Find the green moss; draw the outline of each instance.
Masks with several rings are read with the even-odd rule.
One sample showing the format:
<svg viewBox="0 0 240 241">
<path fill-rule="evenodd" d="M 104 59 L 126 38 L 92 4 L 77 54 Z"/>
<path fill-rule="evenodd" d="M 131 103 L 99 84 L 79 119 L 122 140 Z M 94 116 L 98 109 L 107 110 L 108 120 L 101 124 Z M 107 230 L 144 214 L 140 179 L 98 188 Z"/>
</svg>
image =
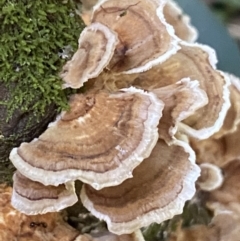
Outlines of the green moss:
<svg viewBox="0 0 240 241">
<path fill-rule="evenodd" d="M 77 41 L 80 33 L 83 27 L 80 17 L 75 14 L 75 4 L 71 1 L 49 0 L 34 1 L 30 0 L 0 0 L 0 37 L 1 35 L 0 44 L 0 81 L 6 85 L 11 94 L 10 98 L 4 100 L 0 100 L 0 105 L 6 106 L 8 110 L 8 114 L 6 117 L 6 123 L 17 108 L 23 111 L 31 111 L 34 118 L 39 119 L 44 113 L 47 106 L 53 103 L 60 109 L 67 107 L 67 93 L 61 89 L 61 81 L 58 74 L 62 66 L 67 60 L 63 58 L 66 51 L 74 52 L 77 47 Z"/>
</svg>

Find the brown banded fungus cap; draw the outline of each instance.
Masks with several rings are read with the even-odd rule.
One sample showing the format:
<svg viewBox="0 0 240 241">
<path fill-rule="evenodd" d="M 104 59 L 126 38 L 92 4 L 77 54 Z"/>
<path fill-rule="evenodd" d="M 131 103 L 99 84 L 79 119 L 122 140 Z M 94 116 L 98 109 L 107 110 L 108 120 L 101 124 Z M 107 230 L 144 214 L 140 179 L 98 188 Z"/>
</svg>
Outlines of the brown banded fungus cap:
<svg viewBox="0 0 240 241">
<path fill-rule="evenodd" d="M 233 160 L 225 165 L 222 169 L 224 174 L 224 181 L 221 187 L 209 193 L 209 195 L 207 201 L 207 206 L 212 209 L 214 213 L 218 213 L 224 211 L 231 211 L 240 218 L 240 184 L 239 180 L 240 172 L 240 160 Z"/>
<path fill-rule="evenodd" d="M 231 105 L 228 111 L 222 127 L 214 136 L 214 138 L 219 138 L 223 136 L 228 134 L 233 133 L 237 130 L 237 128 L 240 123 L 240 79 L 237 77 L 233 75 L 225 73 L 229 78 L 231 83 L 230 87 L 229 85 L 230 95 L 230 99 Z"/>
<path fill-rule="evenodd" d="M 94 8 L 92 19 L 92 23 L 100 22 L 118 34 L 118 37 L 120 42 L 117 46 L 108 68 L 115 72 L 137 73 L 148 70 L 154 65 L 158 64 L 164 61 L 177 51 L 179 49 L 178 42 L 178 38 L 175 36 L 173 27 L 167 24 L 163 15 L 163 8 L 166 1 L 160 0 L 136 0 L 132 1 L 124 0 L 102 0 Z"/>
<path fill-rule="evenodd" d="M 176 140 L 174 144 L 169 146 L 162 140 L 159 139 L 149 158 L 145 159 L 139 166 L 134 169 L 133 174 L 133 178 L 125 180 L 122 184 L 114 187 L 108 187 L 97 191 L 88 185 L 84 184 L 80 195 L 83 205 L 95 216 L 106 221 L 108 226 L 109 231 L 119 235 L 129 233 L 142 227 L 149 225 L 154 222 L 160 223 L 182 212 L 185 201 L 191 199 L 195 192 L 195 182 L 199 175 L 200 171 L 198 166 L 194 163 L 195 159 L 194 152 L 187 143 Z"/>
<path fill-rule="evenodd" d="M 215 51 L 208 46 L 197 44 L 188 44 L 182 42 L 181 49 L 176 54 L 160 65 L 154 67 L 148 71 L 140 74 L 133 83 L 134 86 L 149 90 L 160 88 L 175 83 L 183 78 L 190 77 L 191 80 L 198 80 L 200 84 L 200 88 L 206 92 L 208 99 L 208 104 L 198 110 L 192 115 L 179 124 L 179 130 L 197 139 L 205 139 L 217 132 L 221 128 L 228 109 L 230 105 L 228 87 L 230 82 L 227 76 L 221 72 L 216 70 L 216 58 Z"/>
<path fill-rule="evenodd" d="M 79 236 L 79 232 L 66 223 L 60 213 L 49 213 L 42 215 L 26 215 L 18 211 L 13 208 L 10 202 L 12 193 L 12 188 L 2 184 L 0 186 L 0 240 L 3 241 L 44 241 L 74 241 Z"/>
<path fill-rule="evenodd" d="M 99 75 L 109 62 L 113 55 L 115 47 L 118 43 L 118 39 L 116 34 L 108 28 L 102 24 L 98 23 L 94 23 L 84 29 L 81 33 L 79 40 L 79 44 L 77 52 L 73 56 L 71 60 L 66 63 L 60 75 L 65 82 L 63 86 L 64 88 L 68 87 L 75 88 L 80 88 L 88 79 L 93 78 Z"/>
<path fill-rule="evenodd" d="M 229 108 L 225 118 L 224 123 L 222 127 L 219 131 L 209 138 L 205 140 L 197 141 L 191 138 L 191 144 L 196 152 L 197 158 L 197 163 L 202 163 L 206 162 L 214 164 L 220 167 L 235 159 L 239 159 L 240 157 L 239 143 L 240 139 L 240 80 L 236 77 L 230 75 L 231 84 L 229 87 L 230 93 L 230 97 L 231 107 Z"/>
<path fill-rule="evenodd" d="M 167 2 L 163 9 L 164 16 L 167 22 L 168 23 L 174 27 L 175 33 L 179 38 L 188 42 L 195 42 L 198 36 L 198 32 L 197 32 L 196 28 L 193 27 L 190 22 L 190 18 L 188 15 L 184 14 L 182 10 L 179 5 L 175 2 L 171 0 L 167 0 Z"/>
<path fill-rule="evenodd" d="M 13 175 L 13 182 L 14 180 L 12 199 L 11 203 L 16 209 L 21 211 L 21 212 L 29 215 L 33 215 L 41 213 L 42 214 L 49 212 L 56 212 L 63 209 L 76 203 L 78 199 L 75 193 L 74 183 L 71 182 L 57 186 L 45 186 L 39 182 L 35 182 L 29 179 L 24 176 L 18 171 Z"/>
<path fill-rule="evenodd" d="M 169 145 L 174 140 L 174 136 L 176 133 L 178 128 L 178 124 L 183 120 L 192 115 L 195 111 L 208 103 L 208 99 L 206 94 L 199 86 L 199 81 L 191 81 L 190 78 L 185 78 L 175 84 L 170 85 L 156 89 L 151 90 L 157 97 L 163 101 L 165 105 L 163 111 L 163 116 L 160 120 L 159 127 L 159 137 L 165 140 Z"/>
<path fill-rule="evenodd" d="M 218 188 L 222 185 L 223 181 L 223 175 L 221 169 L 217 166 L 210 163 L 204 163 L 200 164 L 201 171 L 201 175 L 198 180 L 197 183 L 201 190 L 208 191 L 212 191 Z"/>
<path fill-rule="evenodd" d="M 157 141 L 158 137 L 158 131 L 157 126 L 161 117 L 164 104 L 153 94 L 132 87 L 128 89 L 123 89 L 118 92 L 110 94 L 104 91 L 100 91 L 95 94 L 84 94 L 74 95 L 70 102 L 70 111 L 62 113 L 55 122 L 50 124 L 48 129 L 38 138 L 29 143 L 22 143 L 20 147 L 12 150 L 10 158 L 17 169 L 24 175 L 32 180 L 40 182 L 46 185 L 57 185 L 78 179 L 91 185 L 96 189 L 100 189 L 106 186 L 117 185 L 126 179 L 132 176 L 132 170 L 149 156 Z"/>
</svg>

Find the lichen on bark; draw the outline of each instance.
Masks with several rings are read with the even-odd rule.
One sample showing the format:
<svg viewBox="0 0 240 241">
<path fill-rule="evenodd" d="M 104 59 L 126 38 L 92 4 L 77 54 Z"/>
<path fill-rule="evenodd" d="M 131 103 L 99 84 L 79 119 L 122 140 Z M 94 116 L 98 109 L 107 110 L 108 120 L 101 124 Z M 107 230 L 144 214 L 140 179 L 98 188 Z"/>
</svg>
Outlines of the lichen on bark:
<svg viewBox="0 0 240 241">
<path fill-rule="evenodd" d="M 84 25 L 81 19 L 75 12 L 75 3 L 71 0 L 59 1 L 61 0 L 43 0 L 39 1 L 25 0 L 0 0 L 0 6 L 1 10 L 0 17 L 0 119 L 0 182 L 5 181 L 6 177 L 3 174 L 9 169 L 8 158 L 9 153 L 12 147 L 17 146 L 24 141 L 29 141 L 40 134 L 54 117 L 59 110 L 67 108 L 67 100 L 68 90 L 62 90 L 62 82 L 58 75 L 62 66 L 77 48 L 77 40 Z"/>
</svg>

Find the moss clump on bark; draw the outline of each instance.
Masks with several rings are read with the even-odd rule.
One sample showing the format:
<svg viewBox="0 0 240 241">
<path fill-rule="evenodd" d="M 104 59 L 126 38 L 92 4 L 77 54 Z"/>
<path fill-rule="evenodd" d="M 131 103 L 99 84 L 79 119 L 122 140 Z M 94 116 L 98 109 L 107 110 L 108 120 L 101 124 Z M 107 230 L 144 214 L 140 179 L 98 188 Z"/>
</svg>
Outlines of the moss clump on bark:
<svg viewBox="0 0 240 241">
<path fill-rule="evenodd" d="M 1 167 L 1 162 L 7 161 L 9 153 L 12 147 L 17 146 L 23 141 L 29 141 L 40 134 L 55 115 L 58 110 L 67 108 L 67 91 L 62 90 L 62 82 L 58 75 L 62 66 L 77 48 L 77 41 L 80 33 L 84 26 L 83 22 L 75 12 L 75 3 L 71 0 L 43 0 L 39 1 L 25 0 L 0 0 L 0 76 L 0 85 L 1 89 L 0 102 L 0 169 L 5 168 L 6 164 Z"/>
<path fill-rule="evenodd" d="M 53 102 L 60 108 L 66 108 L 66 96 L 61 87 L 61 81 L 57 74 L 65 61 L 64 57 L 66 57 L 70 48 L 74 51 L 77 46 L 77 40 L 83 25 L 79 17 L 75 14 L 73 1 L 65 1 L 65 3 L 59 0 L 43 0 L 39 1 L 23 0 L 1 0 L 0 9 L 1 7 L 0 21 L 1 25 L 0 30 L 1 37 L 0 60 L 0 81 L 6 84 L 11 92 L 11 97 L 6 101 L 1 100 L 1 105 L 6 105 L 9 111 L 8 120 L 16 108 L 20 108 L 24 111 L 29 111 L 30 105 L 34 115 L 38 116 L 44 113 L 45 107 Z"/>
</svg>

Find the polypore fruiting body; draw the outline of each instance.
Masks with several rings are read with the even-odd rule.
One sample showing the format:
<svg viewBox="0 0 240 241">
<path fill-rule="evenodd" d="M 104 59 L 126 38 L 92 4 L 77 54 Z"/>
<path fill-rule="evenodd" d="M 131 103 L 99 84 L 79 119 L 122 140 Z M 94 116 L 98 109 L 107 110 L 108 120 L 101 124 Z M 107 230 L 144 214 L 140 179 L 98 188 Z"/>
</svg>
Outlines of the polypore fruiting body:
<svg viewBox="0 0 240 241">
<path fill-rule="evenodd" d="M 188 42 L 193 42 L 197 39 L 198 35 L 197 31 L 190 23 L 190 17 L 183 13 L 182 9 L 173 1 L 171 0 L 167 0 L 167 2 L 165 6 L 164 7 L 164 16 L 167 22 L 168 23 L 174 27 L 175 33 L 179 38 Z"/>
<path fill-rule="evenodd" d="M 202 163 L 206 162 L 214 164 L 220 167 L 224 166 L 227 162 L 240 158 L 239 142 L 240 132 L 240 104 L 239 106 L 240 100 L 240 83 L 238 78 L 231 75 L 228 75 L 231 81 L 231 85 L 229 86 L 231 107 L 228 110 L 222 127 L 219 131 L 209 138 L 205 140 L 198 141 L 191 139 L 191 143 L 195 150 L 197 155 L 197 162 Z"/>
<path fill-rule="evenodd" d="M 92 19 L 92 22 L 99 22 L 105 25 L 118 34 L 120 42 L 117 46 L 113 57 L 108 67 L 110 69 L 115 72 L 135 73 L 145 71 L 155 65 L 164 61 L 179 49 L 173 28 L 165 22 L 163 14 L 163 7 L 165 3 L 164 1 L 146 0 L 137 0 L 129 2 L 128 0 L 123 0 L 119 1 L 113 0 L 105 0 L 99 2 L 94 8 Z"/>
<path fill-rule="evenodd" d="M 159 137 L 163 139 L 170 144 L 174 140 L 174 136 L 177 132 L 178 124 L 183 120 L 192 115 L 195 111 L 208 103 L 208 99 L 206 94 L 203 90 L 199 88 L 199 81 L 192 81 L 188 78 L 183 79 L 175 84 L 169 85 L 165 87 L 162 87 L 158 89 L 153 89 L 152 92 L 157 95 L 157 97 L 163 101 L 165 105 L 163 111 L 163 116 L 160 120 L 159 127 Z"/>
<path fill-rule="evenodd" d="M 194 183 L 199 175 L 199 168 L 194 162 L 195 158 L 194 153 L 187 143 L 175 141 L 174 145 L 168 146 L 164 141 L 159 140 L 152 152 L 149 158 L 145 159 L 139 166 L 134 169 L 133 174 L 133 178 L 128 179 L 118 186 L 105 188 L 101 190 L 97 191 L 88 185 L 84 185 L 80 195 L 83 205 L 97 217 L 106 221 L 110 231 L 117 234 L 130 233 L 139 228 L 150 224 L 154 222 L 160 223 L 171 218 L 175 215 L 181 213 L 185 202 L 192 197 L 195 191 L 195 187 Z"/>
<path fill-rule="evenodd" d="M 200 164 L 201 171 L 201 175 L 197 182 L 198 185 L 202 190 L 207 191 L 212 191 L 218 188 L 222 185 L 223 181 L 223 175 L 221 169 L 215 165 L 208 163 L 204 163 Z"/>
<path fill-rule="evenodd" d="M 83 86 L 84 82 L 99 75 L 109 62 L 113 55 L 115 47 L 118 43 L 117 35 L 107 27 L 99 23 L 95 23 L 85 28 L 82 32 L 79 39 L 79 44 L 77 52 L 73 56 L 71 60 L 64 66 L 61 75 L 65 83 L 63 87 L 79 88 Z"/>
<path fill-rule="evenodd" d="M 224 73 L 229 77 L 231 84 L 229 87 L 230 93 L 230 99 L 231 105 L 228 111 L 222 127 L 214 136 L 214 138 L 219 138 L 223 136 L 228 134 L 233 133 L 237 130 L 237 128 L 240 123 L 240 79 L 235 76 L 228 74 Z"/>
<path fill-rule="evenodd" d="M 91 185 L 98 189 L 108 186 L 117 185 L 127 178 L 131 177 L 131 171 L 149 156 L 157 141 L 158 137 L 158 132 L 157 125 L 162 114 L 163 104 L 154 94 L 145 92 L 134 88 L 128 88 L 112 94 L 102 91 L 95 94 L 86 94 L 74 95 L 70 102 L 71 109 L 67 112 L 62 113 L 58 118 L 56 122 L 50 124 L 48 129 L 37 139 L 29 143 L 24 143 L 18 148 L 13 149 L 10 155 L 12 162 L 21 173 L 28 178 L 46 185 L 57 185 L 78 179 Z"/>
<path fill-rule="evenodd" d="M 190 77 L 191 80 L 198 80 L 201 88 L 206 92 L 208 99 L 208 104 L 199 109 L 192 115 L 179 124 L 180 130 L 198 139 L 206 139 L 220 129 L 222 125 L 228 109 L 230 105 L 229 98 L 229 92 L 228 87 L 230 83 L 228 77 L 221 72 L 216 70 L 216 58 L 214 50 L 207 46 L 196 44 L 186 44 L 181 43 L 181 48 L 178 52 L 162 64 L 157 66 L 146 72 L 140 74 L 133 83 L 133 85 L 149 90 L 163 87 L 175 83 L 183 78 Z"/>
<path fill-rule="evenodd" d="M 50 213 L 42 215 L 27 216 L 14 209 L 11 205 L 10 201 L 11 199 L 12 189 L 3 185 L 0 185 L 0 240 L 3 241 L 41 241 L 57 241 L 61 240 L 68 241 L 74 241 L 79 234 L 79 232 L 71 227 L 67 223 L 63 221 L 61 214 L 57 213 Z"/>
<path fill-rule="evenodd" d="M 239 193 L 240 187 L 239 181 L 240 169 L 240 160 L 233 160 L 227 164 L 223 167 L 224 179 L 224 181 L 221 187 L 214 191 L 209 193 L 209 194 L 207 201 L 207 206 L 214 210 L 215 213 L 218 213 L 220 211 L 233 211 L 233 212 L 238 214 L 239 218 L 240 212 L 240 204 L 239 206 L 240 198 L 240 191 Z"/>
<path fill-rule="evenodd" d="M 58 185 L 60 186 L 45 186 L 39 182 L 35 182 L 25 177 L 17 171 L 14 175 L 13 180 L 14 181 L 12 199 L 11 203 L 15 208 L 23 213 L 30 215 L 41 213 L 41 214 L 49 212 L 55 212 L 63 209 L 76 203 L 78 199 L 75 193 L 74 182 Z"/>
</svg>

